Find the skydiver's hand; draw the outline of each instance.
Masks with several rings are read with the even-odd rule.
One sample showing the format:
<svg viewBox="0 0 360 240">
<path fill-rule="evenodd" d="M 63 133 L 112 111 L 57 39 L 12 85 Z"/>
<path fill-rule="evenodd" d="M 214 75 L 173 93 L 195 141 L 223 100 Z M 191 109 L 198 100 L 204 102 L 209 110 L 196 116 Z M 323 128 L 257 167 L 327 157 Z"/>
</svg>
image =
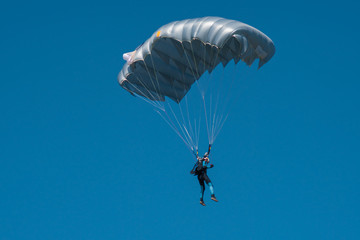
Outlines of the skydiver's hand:
<svg viewBox="0 0 360 240">
<path fill-rule="evenodd" d="M 210 168 L 213 168 L 215 166 L 212 164 L 210 164 Z"/>
<path fill-rule="evenodd" d="M 195 173 L 192 169 L 190 172 L 190 174 L 194 174 Z"/>
</svg>

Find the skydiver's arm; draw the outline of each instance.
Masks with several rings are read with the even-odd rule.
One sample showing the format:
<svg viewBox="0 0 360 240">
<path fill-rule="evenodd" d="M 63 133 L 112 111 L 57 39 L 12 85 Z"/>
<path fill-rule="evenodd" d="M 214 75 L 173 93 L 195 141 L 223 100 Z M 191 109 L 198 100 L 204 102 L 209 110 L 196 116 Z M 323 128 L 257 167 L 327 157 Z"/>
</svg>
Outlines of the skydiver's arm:
<svg viewBox="0 0 360 240">
<path fill-rule="evenodd" d="M 193 174 L 194 173 L 197 166 L 197 163 L 195 163 L 195 164 L 190 172 L 190 174 Z"/>
<path fill-rule="evenodd" d="M 213 168 L 215 166 L 212 164 L 209 165 L 211 166 L 206 166 L 207 169 Z"/>
<path fill-rule="evenodd" d="M 211 163 L 209 167 L 208 163 L 205 163 L 207 164 L 203 167 L 206 167 L 208 169 L 209 168 L 213 168 L 215 166 L 212 164 Z"/>
</svg>

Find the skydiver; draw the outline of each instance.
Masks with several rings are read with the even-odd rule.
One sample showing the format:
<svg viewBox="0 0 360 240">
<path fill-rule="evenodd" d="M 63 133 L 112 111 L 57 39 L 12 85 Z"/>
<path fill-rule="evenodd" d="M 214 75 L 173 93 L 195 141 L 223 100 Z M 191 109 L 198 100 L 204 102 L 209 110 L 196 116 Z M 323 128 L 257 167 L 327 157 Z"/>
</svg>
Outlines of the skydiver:
<svg viewBox="0 0 360 240">
<path fill-rule="evenodd" d="M 206 154 L 201 158 L 202 157 L 197 157 L 197 162 L 194 166 L 190 173 L 195 175 L 198 179 L 200 186 L 201 191 L 200 192 L 200 204 L 204 206 L 206 206 L 203 199 L 205 188 L 205 181 L 208 186 L 210 190 L 211 194 L 211 200 L 218 202 L 216 198 L 214 193 L 214 189 L 212 183 L 210 179 L 207 175 L 207 169 L 209 168 L 213 168 L 215 166 L 212 164 L 210 164 L 210 167 L 208 165 L 210 161 L 208 157 L 208 153 L 204 153 Z"/>
</svg>

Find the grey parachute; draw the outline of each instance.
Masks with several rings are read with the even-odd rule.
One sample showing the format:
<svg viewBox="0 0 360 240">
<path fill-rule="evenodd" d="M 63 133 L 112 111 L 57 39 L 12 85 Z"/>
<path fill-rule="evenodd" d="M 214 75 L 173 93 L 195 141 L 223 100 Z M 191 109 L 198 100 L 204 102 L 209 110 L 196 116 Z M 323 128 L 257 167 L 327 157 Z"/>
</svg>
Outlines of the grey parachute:
<svg viewBox="0 0 360 240">
<path fill-rule="evenodd" d="M 148 39 L 134 51 L 123 55 L 126 62 L 118 76 L 118 81 L 121 86 L 130 93 L 143 99 L 160 110 L 160 114 L 188 146 L 193 152 L 198 149 L 197 135 L 192 127 L 192 120 L 188 119 L 180 123 L 178 118 L 172 121 L 167 113 L 162 116 L 161 112 L 165 112 L 165 105 L 160 102 L 166 102 L 166 97 L 171 99 L 178 105 L 188 93 L 194 84 L 200 81 L 205 72 L 211 73 L 220 63 L 225 67 L 232 59 L 236 65 L 241 60 L 250 66 L 257 58 L 259 68 L 271 59 L 275 52 L 275 47 L 271 39 L 255 28 L 241 22 L 217 17 L 204 17 L 172 22 L 161 27 Z M 214 136 L 208 136 L 209 144 L 213 144 Z M 181 111 L 181 120 L 186 115 Z M 207 121 L 207 129 L 212 125 Z M 218 122 L 219 127 L 223 126 Z M 212 134 L 208 130 L 208 135 Z"/>
</svg>

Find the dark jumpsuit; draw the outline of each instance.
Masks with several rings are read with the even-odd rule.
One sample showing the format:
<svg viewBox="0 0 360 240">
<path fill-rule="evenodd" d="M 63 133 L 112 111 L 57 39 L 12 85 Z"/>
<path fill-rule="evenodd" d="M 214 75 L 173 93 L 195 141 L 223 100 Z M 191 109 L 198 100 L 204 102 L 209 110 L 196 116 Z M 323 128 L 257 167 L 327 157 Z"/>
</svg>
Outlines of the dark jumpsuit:
<svg viewBox="0 0 360 240">
<path fill-rule="evenodd" d="M 213 194 L 214 196 L 214 191 L 212 183 L 210 179 L 207 174 L 207 169 L 211 167 L 206 166 L 209 165 L 204 161 L 201 162 L 196 164 L 195 165 L 193 169 L 195 173 L 197 176 L 201 189 L 200 194 L 200 198 L 202 201 L 205 189 L 205 183 L 208 185 L 212 196 Z"/>
</svg>

